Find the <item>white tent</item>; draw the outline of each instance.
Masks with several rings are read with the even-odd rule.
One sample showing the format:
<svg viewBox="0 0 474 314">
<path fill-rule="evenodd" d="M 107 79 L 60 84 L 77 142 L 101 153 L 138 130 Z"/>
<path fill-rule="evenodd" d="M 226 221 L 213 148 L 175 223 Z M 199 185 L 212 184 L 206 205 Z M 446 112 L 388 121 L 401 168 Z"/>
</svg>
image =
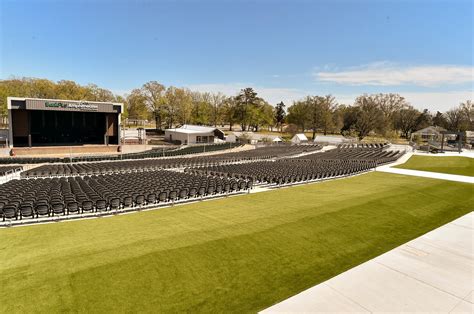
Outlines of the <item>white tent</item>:
<svg viewBox="0 0 474 314">
<path fill-rule="evenodd" d="M 352 142 L 352 140 L 338 135 L 317 135 L 314 140 L 315 143 L 322 144 L 336 145 L 344 143 L 348 143 Z"/>
<path fill-rule="evenodd" d="M 308 141 L 307 137 L 302 133 L 298 134 L 295 134 L 291 140 L 292 143 L 294 144 L 307 143 Z"/>
</svg>

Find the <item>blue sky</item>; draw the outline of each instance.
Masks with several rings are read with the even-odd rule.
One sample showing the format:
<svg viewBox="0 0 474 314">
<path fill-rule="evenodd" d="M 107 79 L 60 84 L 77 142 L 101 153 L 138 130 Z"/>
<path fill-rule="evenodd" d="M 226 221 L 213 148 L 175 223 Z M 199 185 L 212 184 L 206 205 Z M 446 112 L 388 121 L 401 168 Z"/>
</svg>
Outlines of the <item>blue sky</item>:
<svg viewBox="0 0 474 314">
<path fill-rule="evenodd" d="M 253 86 L 261 95 L 272 103 L 283 99 L 287 104 L 308 94 L 333 94 L 342 103 L 351 103 L 355 96 L 363 93 L 394 92 L 402 93 L 415 107 L 436 110 L 446 110 L 473 96 L 473 2 L 457 0 L 447 1 L 359 1 L 245 0 L 225 1 L 107 1 L 103 0 L 89 1 L 24 1 L 2 0 L 0 8 L 1 32 L 0 78 L 4 79 L 13 76 L 26 76 L 46 78 L 54 80 L 69 79 L 84 84 L 93 83 L 122 94 L 150 80 L 156 80 L 166 85 L 182 86 L 201 91 L 220 91 L 230 95 L 247 86 Z"/>
</svg>

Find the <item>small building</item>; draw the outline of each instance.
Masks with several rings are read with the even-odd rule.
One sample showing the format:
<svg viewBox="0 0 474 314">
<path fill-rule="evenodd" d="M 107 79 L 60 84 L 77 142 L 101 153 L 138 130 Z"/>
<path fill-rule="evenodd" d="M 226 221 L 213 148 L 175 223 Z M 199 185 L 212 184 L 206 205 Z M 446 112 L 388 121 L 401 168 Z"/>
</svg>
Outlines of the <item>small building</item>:
<svg viewBox="0 0 474 314">
<path fill-rule="evenodd" d="M 471 145 L 471 147 L 474 147 L 474 131 L 466 131 L 466 144 Z"/>
<path fill-rule="evenodd" d="M 350 143 L 354 141 L 353 139 L 347 138 L 341 135 L 317 135 L 314 140 L 314 143 L 330 145 L 337 145 L 346 143 Z"/>
<path fill-rule="evenodd" d="M 187 124 L 177 128 L 165 129 L 165 140 L 169 142 L 177 143 L 182 144 L 191 144 L 214 143 L 223 140 L 225 136 L 224 132 L 219 129 L 214 127 L 210 127 L 193 125 L 187 125 Z"/>
<path fill-rule="evenodd" d="M 294 135 L 291 140 L 291 143 L 296 144 L 308 143 L 308 139 L 305 134 L 301 133 Z"/>
<path fill-rule="evenodd" d="M 442 132 L 446 132 L 447 130 L 441 127 L 437 126 L 430 126 L 425 128 L 424 128 L 412 133 L 410 138 L 412 141 L 416 141 L 418 139 L 422 141 L 440 141 L 442 137 Z"/>
<path fill-rule="evenodd" d="M 231 142 L 250 144 L 254 145 L 260 143 L 275 143 L 277 144 L 282 142 L 282 140 L 279 136 L 275 135 L 267 134 L 262 134 L 251 132 L 234 132 L 233 134 L 226 137 L 226 141 Z"/>
</svg>

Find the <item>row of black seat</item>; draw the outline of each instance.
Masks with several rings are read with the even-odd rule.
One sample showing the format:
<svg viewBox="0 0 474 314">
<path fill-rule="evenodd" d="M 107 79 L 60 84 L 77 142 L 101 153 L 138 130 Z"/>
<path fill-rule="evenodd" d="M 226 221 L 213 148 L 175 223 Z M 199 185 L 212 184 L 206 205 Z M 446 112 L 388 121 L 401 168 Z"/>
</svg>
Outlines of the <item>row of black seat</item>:
<svg viewBox="0 0 474 314">
<path fill-rule="evenodd" d="M 206 167 L 191 168 L 184 170 L 189 173 L 208 175 L 226 178 L 233 178 L 250 180 L 258 184 L 264 184 L 268 183 L 279 184 L 283 184 L 321 179 L 354 174 L 369 170 L 375 166 L 374 161 L 358 160 L 339 160 L 284 159 L 275 161 L 265 161 L 241 164 L 231 164 Z"/>
<path fill-rule="evenodd" d="M 267 183 L 284 184 L 292 182 L 306 181 L 333 177 L 337 176 L 354 174 L 369 170 L 383 164 L 395 161 L 403 155 L 404 152 L 384 150 L 381 146 L 369 147 L 361 147 L 339 148 L 319 153 L 306 155 L 296 158 L 284 158 L 276 161 L 245 163 L 247 164 L 232 164 L 205 166 L 185 169 L 187 172 L 200 174 L 249 179 L 258 183 Z"/>
<path fill-rule="evenodd" d="M 142 159 L 166 157 L 180 156 L 185 155 L 216 151 L 232 148 L 239 146 L 241 144 L 231 143 L 219 143 L 217 144 L 201 145 L 181 147 L 171 146 L 170 147 L 156 148 L 141 152 L 109 155 L 84 156 L 68 157 L 19 157 L 6 157 L 0 158 L 0 164 L 29 164 L 52 163 L 70 163 L 93 162 L 101 161 L 124 160 Z"/>
<path fill-rule="evenodd" d="M 316 154 L 307 155 L 299 158 L 302 159 L 323 159 L 327 160 L 331 159 L 336 160 L 361 160 L 374 161 L 379 165 L 394 161 L 398 159 L 405 152 L 396 150 L 395 151 L 385 150 L 377 148 L 376 149 L 358 148 L 339 148 Z"/>
<path fill-rule="evenodd" d="M 23 170 L 23 167 L 21 166 L 0 166 L 0 176 L 3 176 L 10 173 L 17 172 Z"/>
<path fill-rule="evenodd" d="M 321 146 L 317 145 L 280 145 L 278 146 L 271 146 L 238 152 L 226 153 L 208 156 L 202 156 L 171 158 L 148 159 L 138 160 L 116 161 L 89 163 L 55 164 L 49 164 L 37 167 L 21 173 L 21 176 L 25 178 L 38 177 L 61 176 L 96 175 L 100 174 L 143 171 L 162 169 L 175 168 L 192 167 L 201 165 L 205 166 L 209 165 L 266 159 L 284 156 L 289 156 L 306 152 L 320 150 Z"/>
<path fill-rule="evenodd" d="M 389 146 L 389 143 L 387 142 L 381 142 L 379 143 L 348 143 L 340 144 L 336 147 L 339 148 L 359 148 L 380 149 L 385 148 Z"/>
<path fill-rule="evenodd" d="M 114 174 L 80 177 L 45 178 L 28 180 L 12 180 L 0 186 L 0 216 L 4 219 L 32 218 L 41 216 L 64 215 L 88 212 L 103 212 L 135 207 L 139 207 L 186 199 L 226 194 L 251 189 L 253 182 L 249 180 L 213 177 L 172 171 L 161 170 L 129 174 Z"/>
</svg>

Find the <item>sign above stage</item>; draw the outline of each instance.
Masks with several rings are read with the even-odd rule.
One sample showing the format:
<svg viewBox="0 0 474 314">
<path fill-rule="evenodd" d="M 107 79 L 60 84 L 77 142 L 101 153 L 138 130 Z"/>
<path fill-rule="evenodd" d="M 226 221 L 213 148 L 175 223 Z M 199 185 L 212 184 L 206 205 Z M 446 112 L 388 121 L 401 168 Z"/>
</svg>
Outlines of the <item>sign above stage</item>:
<svg viewBox="0 0 474 314">
<path fill-rule="evenodd" d="M 32 99 L 25 99 L 25 109 L 30 110 L 45 110 L 68 111 L 94 112 L 115 113 L 120 113 L 121 107 L 113 103 L 105 103 L 86 101 L 74 101 L 54 100 Z"/>
<path fill-rule="evenodd" d="M 45 107 L 55 108 L 68 109 L 78 109 L 82 111 L 98 111 L 98 105 L 90 104 L 86 102 L 76 103 L 53 102 L 45 102 Z"/>
</svg>

